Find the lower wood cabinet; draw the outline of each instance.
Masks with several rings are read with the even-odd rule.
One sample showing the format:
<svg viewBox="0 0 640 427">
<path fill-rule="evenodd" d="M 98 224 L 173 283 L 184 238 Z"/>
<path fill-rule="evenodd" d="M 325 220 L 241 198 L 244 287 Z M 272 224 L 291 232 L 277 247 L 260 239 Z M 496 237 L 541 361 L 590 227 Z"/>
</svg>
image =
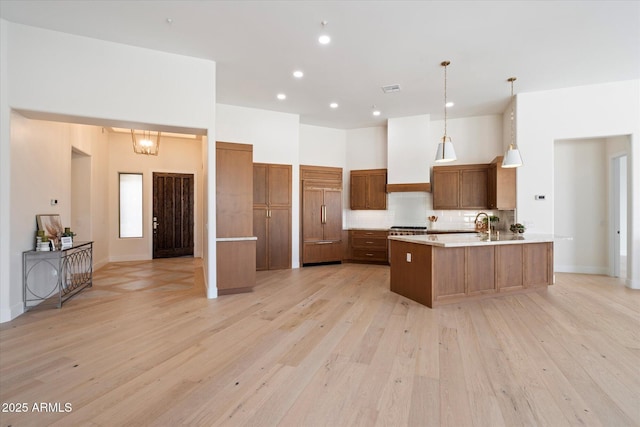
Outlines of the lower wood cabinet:
<svg viewBox="0 0 640 427">
<path fill-rule="evenodd" d="M 251 292 L 256 280 L 255 256 L 256 246 L 256 240 L 236 240 L 222 241 L 218 240 L 216 244 L 217 274 L 217 283 L 218 295 L 223 295 L 246 292 Z"/>
<path fill-rule="evenodd" d="M 391 240 L 391 257 L 390 290 L 430 307 L 494 295 L 505 295 L 553 285 L 553 243 L 533 243 L 455 247 L 439 247 L 395 240 Z"/>
<path fill-rule="evenodd" d="M 264 270 L 287 269 L 291 268 L 291 208 L 287 207 L 265 208 L 267 207 L 254 207 L 253 226 L 254 234 L 257 238 L 256 247 L 256 267 L 257 271 Z"/>
<path fill-rule="evenodd" d="M 388 264 L 388 243 L 387 239 L 388 233 L 386 230 L 349 230 L 350 260 L 361 262 L 381 263 Z"/>
</svg>

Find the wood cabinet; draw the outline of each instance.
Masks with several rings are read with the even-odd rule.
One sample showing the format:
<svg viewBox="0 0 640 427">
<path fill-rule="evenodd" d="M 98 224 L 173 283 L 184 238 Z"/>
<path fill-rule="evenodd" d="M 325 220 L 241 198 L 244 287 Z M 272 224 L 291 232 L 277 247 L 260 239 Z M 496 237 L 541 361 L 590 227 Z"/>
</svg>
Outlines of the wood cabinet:
<svg viewBox="0 0 640 427">
<path fill-rule="evenodd" d="M 439 210 L 454 209 L 483 209 L 488 207 L 488 165 L 479 165 L 433 166 L 432 188 L 433 198 L 433 209 Z"/>
<path fill-rule="evenodd" d="M 434 246 L 391 239 L 390 243 L 391 253 L 390 290 L 430 307 L 457 302 L 464 300 L 482 298 L 493 295 L 504 295 L 540 289 L 553 284 L 553 246 L 552 242 L 446 247 Z"/>
<path fill-rule="evenodd" d="M 385 210 L 387 207 L 387 196 L 386 191 L 387 169 L 371 169 L 369 170 L 352 170 L 350 173 L 350 208 L 353 210 Z"/>
<path fill-rule="evenodd" d="M 342 235 L 342 168 L 307 166 L 301 166 L 300 171 L 301 183 L 302 247 L 301 254 L 302 264 L 342 261 L 343 248 Z"/>
<path fill-rule="evenodd" d="M 388 264 L 388 243 L 387 239 L 388 233 L 386 230 L 349 230 L 349 240 L 350 254 L 349 258 L 354 261 Z"/>
<path fill-rule="evenodd" d="M 500 156 L 495 158 L 488 168 L 488 207 L 491 209 L 507 210 L 516 208 L 516 168 L 503 168 L 501 165 L 504 157 Z"/>
<path fill-rule="evenodd" d="M 216 142 L 216 232 L 217 286 L 219 295 L 251 291 L 255 283 L 256 242 L 253 236 L 253 164 L 252 145 L 221 142 Z"/>
<path fill-rule="evenodd" d="M 253 163 L 253 234 L 257 237 L 256 246 L 256 270 L 286 269 L 291 268 L 291 207 L 292 169 L 291 165 Z"/>
<path fill-rule="evenodd" d="M 488 209 L 508 210 L 516 208 L 516 170 L 512 168 L 501 168 L 502 156 L 498 156 L 489 164 L 438 166 L 434 166 L 432 181 L 433 209 Z"/>
</svg>

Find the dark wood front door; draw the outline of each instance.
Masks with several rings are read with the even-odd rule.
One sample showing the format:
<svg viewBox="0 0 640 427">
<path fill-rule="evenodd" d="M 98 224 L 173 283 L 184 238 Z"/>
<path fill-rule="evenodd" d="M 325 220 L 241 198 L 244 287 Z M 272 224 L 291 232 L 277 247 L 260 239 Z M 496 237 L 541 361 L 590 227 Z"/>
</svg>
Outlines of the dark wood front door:
<svg viewBox="0 0 640 427">
<path fill-rule="evenodd" d="M 194 251 L 194 178 L 193 174 L 159 173 L 153 172 L 153 258 L 163 258 L 193 255 Z"/>
</svg>

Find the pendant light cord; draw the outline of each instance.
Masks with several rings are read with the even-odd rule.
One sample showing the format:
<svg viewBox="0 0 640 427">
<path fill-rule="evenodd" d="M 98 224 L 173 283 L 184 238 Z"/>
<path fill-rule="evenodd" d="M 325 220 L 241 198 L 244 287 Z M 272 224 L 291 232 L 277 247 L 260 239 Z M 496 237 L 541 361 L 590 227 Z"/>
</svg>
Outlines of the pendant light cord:
<svg viewBox="0 0 640 427">
<path fill-rule="evenodd" d="M 511 122 L 510 131 L 510 145 L 512 149 L 516 146 L 515 142 L 514 127 L 514 93 L 513 88 L 514 82 L 516 79 L 516 77 L 512 77 L 507 80 L 511 83 L 511 109 L 510 118 Z"/>
<path fill-rule="evenodd" d="M 444 61 L 440 64 L 444 67 L 444 131 L 443 142 L 446 142 L 447 136 L 447 66 L 450 65 L 450 61 Z"/>
</svg>

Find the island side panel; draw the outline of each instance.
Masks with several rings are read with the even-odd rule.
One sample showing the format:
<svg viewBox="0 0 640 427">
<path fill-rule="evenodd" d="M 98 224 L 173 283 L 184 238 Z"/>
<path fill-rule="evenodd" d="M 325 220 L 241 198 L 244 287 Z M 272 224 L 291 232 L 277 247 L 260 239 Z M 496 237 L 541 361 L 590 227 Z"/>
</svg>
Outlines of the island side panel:
<svg viewBox="0 0 640 427">
<path fill-rule="evenodd" d="M 528 288 L 548 286 L 553 284 L 553 243 L 532 243 L 523 246 L 524 270 L 523 285 Z"/>
<path fill-rule="evenodd" d="M 465 247 L 453 247 L 449 248 L 437 247 L 433 247 L 433 279 L 434 301 L 441 302 L 445 300 L 453 298 L 458 299 L 465 296 L 466 292 L 465 275 Z"/>
<path fill-rule="evenodd" d="M 523 254 L 523 247 L 526 245 L 498 245 L 496 248 L 496 263 L 497 267 L 496 276 L 497 288 L 498 292 L 520 290 L 524 288 L 523 277 L 523 265 L 524 261 Z"/>
<path fill-rule="evenodd" d="M 430 246 L 391 240 L 390 247 L 390 290 L 431 308 L 433 307 L 432 279 L 432 247 Z M 407 254 L 411 254 L 409 262 Z"/>
<path fill-rule="evenodd" d="M 494 246 L 480 246 L 478 247 L 470 247 L 466 248 L 467 252 L 466 257 L 466 269 L 467 291 L 467 296 L 496 293 L 495 266 L 495 253 Z"/>
</svg>

